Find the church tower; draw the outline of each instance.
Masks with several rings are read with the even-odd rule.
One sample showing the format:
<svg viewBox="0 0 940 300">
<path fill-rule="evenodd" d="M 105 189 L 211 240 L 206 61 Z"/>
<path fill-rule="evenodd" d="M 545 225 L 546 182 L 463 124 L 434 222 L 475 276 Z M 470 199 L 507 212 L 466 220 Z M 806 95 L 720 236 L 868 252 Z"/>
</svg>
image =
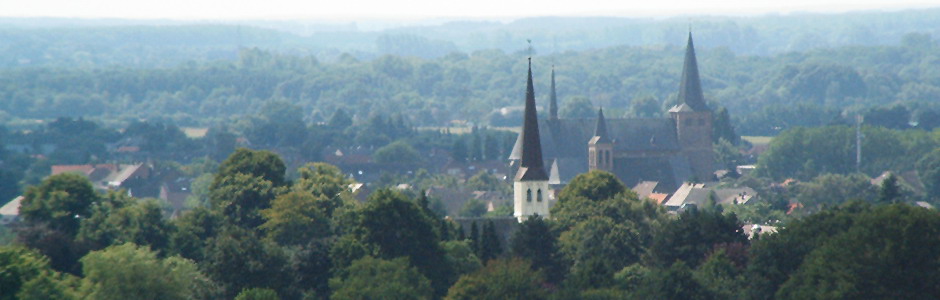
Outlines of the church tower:
<svg viewBox="0 0 940 300">
<path fill-rule="evenodd" d="M 613 170 L 613 142 L 609 137 L 606 124 L 602 108 L 598 112 L 598 116 L 594 132 L 594 136 L 588 141 L 588 154 L 589 170 L 602 170 L 612 172 Z"/>
<path fill-rule="evenodd" d="M 529 61 L 523 128 L 520 136 L 521 144 L 521 155 L 519 168 L 514 179 L 514 215 L 520 222 L 533 215 L 549 217 L 549 178 L 544 166 L 538 124 L 531 68 L 531 57 Z"/>
<path fill-rule="evenodd" d="M 712 180 L 714 169 L 714 158 L 712 140 L 712 112 L 706 105 L 701 86 L 691 32 L 688 39 L 679 91 L 677 104 L 669 110 L 670 117 L 675 121 L 678 140 L 681 148 L 682 155 L 688 158 L 692 169 L 693 175 L 701 181 Z"/>
</svg>

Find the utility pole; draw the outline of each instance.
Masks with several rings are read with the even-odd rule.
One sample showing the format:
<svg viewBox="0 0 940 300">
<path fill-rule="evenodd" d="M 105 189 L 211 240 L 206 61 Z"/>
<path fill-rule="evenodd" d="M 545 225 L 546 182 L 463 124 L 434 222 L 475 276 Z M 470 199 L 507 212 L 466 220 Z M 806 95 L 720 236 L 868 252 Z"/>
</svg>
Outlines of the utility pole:
<svg viewBox="0 0 940 300">
<path fill-rule="evenodd" d="M 860 128 L 861 128 L 861 124 L 863 119 L 862 115 L 856 115 L 856 172 L 860 172 L 860 167 L 862 158 L 861 145 L 862 136 Z"/>
</svg>

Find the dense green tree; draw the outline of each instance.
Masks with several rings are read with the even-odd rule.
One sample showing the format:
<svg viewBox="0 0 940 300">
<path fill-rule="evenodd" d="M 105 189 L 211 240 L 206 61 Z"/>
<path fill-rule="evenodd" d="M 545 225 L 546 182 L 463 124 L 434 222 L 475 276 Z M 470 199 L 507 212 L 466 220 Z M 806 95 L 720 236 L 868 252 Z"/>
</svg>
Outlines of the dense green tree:
<svg viewBox="0 0 940 300">
<path fill-rule="evenodd" d="M 543 282 L 542 272 L 533 270 L 530 263 L 519 258 L 492 260 L 483 268 L 473 273 L 463 276 L 450 288 L 445 299 L 453 300 L 464 299 L 547 299 L 546 290 L 541 286 Z"/>
<path fill-rule="evenodd" d="M 420 162 L 423 160 L 420 154 L 409 144 L 403 141 L 397 141 L 377 149 L 373 154 L 373 160 L 377 163 L 415 163 Z"/>
<path fill-rule="evenodd" d="M 330 287 L 333 291 L 330 299 L 431 299 L 433 292 L 430 281 L 420 272 L 409 264 L 407 258 L 402 257 L 389 260 L 380 259 L 367 256 L 355 261 L 330 280 Z"/>
<path fill-rule="evenodd" d="M 641 236 L 637 229 L 631 222 L 623 223 L 616 223 L 611 218 L 602 216 L 593 216 L 584 221 L 580 222 L 569 230 L 562 233 L 559 239 L 560 250 L 571 263 L 571 267 L 567 284 L 582 289 L 608 287 L 613 284 L 613 275 L 624 267 L 639 261 L 644 249 Z"/>
<path fill-rule="evenodd" d="M 630 104 L 629 116 L 644 118 L 650 118 L 660 116 L 663 112 L 661 108 L 661 103 L 654 97 L 650 95 L 646 95 L 633 98 Z"/>
<path fill-rule="evenodd" d="M 483 150 L 484 158 L 487 160 L 502 160 L 501 152 L 498 140 L 495 135 L 491 134 L 484 134 Z"/>
<path fill-rule="evenodd" d="M 337 109 L 330 118 L 327 124 L 329 126 L 339 130 L 342 130 L 352 125 L 353 121 L 346 111 L 342 109 Z"/>
<path fill-rule="evenodd" d="M 892 203 L 896 203 L 902 200 L 901 188 L 898 182 L 897 178 L 894 174 L 890 174 L 882 183 L 878 191 L 878 201 L 881 203 L 891 204 Z"/>
<path fill-rule="evenodd" d="M 858 214 L 852 226 L 842 233 L 827 240 L 824 244 L 810 252 L 800 267 L 780 289 L 777 293 L 778 299 L 803 299 L 814 298 L 843 299 L 871 298 L 890 299 L 922 299 L 935 297 L 940 291 L 940 287 L 933 283 L 940 279 L 940 261 L 936 252 L 929 250 L 940 246 L 940 218 L 934 213 L 921 208 L 900 204 L 877 207 L 870 211 Z"/>
<path fill-rule="evenodd" d="M 0 249 L 0 299 L 7 300 L 17 299 L 15 297 L 20 290 L 23 284 L 40 276 L 45 272 L 51 271 L 48 258 L 37 252 L 23 247 L 13 246 L 2 246 Z"/>
<path fill-rule="evenodd" d="M 683 261 L 688 266 L 698 267 L 717 246 L 721 244 L 747 243 L 747 238 L 744 234 L 739 221 L 733 214 L 725 215 L 718 211 L 712 210 L 700 210 L 690 209 L 680 214 L 678 218 L 672 221 L 665 223 L 655 235 L 648 251 L 649 262 L 656 266 L 665 267 L 672 265 L 678 261 Z"/>
<path fill-rule="evenodd" d="M 742 266 L 737 266 L 728 256 L 724 250 L 718 250 L 710 255 L 698 268 L 693 271 L 693 277 L 702 287 L 712 294 L 718 299 L 734 299 L 738 297 L 738 293 L 743 289 L 746 284 L 745 278 L 741 276 L 743 272 Z"/>
<path fill-rule="evenodd" d="M 277 292 L 271 289 L 263 288 L 252 288 L 241 291 L 234 299 L 237 300 L 278 300 L 282 299 L 278 296 Z"/>
<path fill-rule="evenodd" d="M 559 202 L 576 197 L 581 197 L 595 201 L 599 201 L 612 198 L 618 194 L 626 192 L 627 190 L 626 186 L 621 182 L 611 173 L 603 171 L 595 170 L 587 173 L 580 174 L 571 180 L 559 194 Z"/>
<path fill-rule="evenodd" d="M 519 225 L 519 229 L 514 233 L 511 240 L 509 249 L 512 256 L 522 258 L 531 262 L 533 269 L 542 271 L 548 281 L 556 284 L 560 282 L 565 272 L 561 259 L 562 258 L 558 248 L 558 238 L 551 230 L 550 225 L 542 218 L 537 216 L 528 218 Z"/>
<path fill-rule="evenodd" d="M 333 266 L 330 255 L 330 248 L 333 242 L 331 239 L 317 239 L 294 251 L 290 251 L 289 263 L 292 279 L 292 288 L 301 294 L 313 296 L 322 296 L 330 294 L 328 285 L 328 281 L 331 276 L 331 269 Z"/>
<path fill-rule="evenodd" d="M 486 204 L 482 201 L 475 198 L 469 198 L 463 205 L 458 213 L 459 216 L 464 217 L 479 217 L 486 213 L 487 209 Z"/>
<path fill-rule="evenodd" d="M 158 258 L 155 252 L 151 251 L 145 247 L 139 247 L 131 243 L 110 247 L 100 251 L 95 251 L 90 253 L 82 259 L 84 277 L 81 282 L 80 293 L 85 297 L 93 299 L 190 299 L 199 294 L 199 290 L 208 288 L 209 283 L 201 273 L 193 262 L 179 257 Z"/>
<path fill-rule="evenodd" d="M 870 110 L 864 114 L 864 119 L 866 124 L 894 129 L 904 129 L 912 127 L 909 124 L 911 118 L 911 114 L 905 106 L 901 105 L 896 105 L 889 107 L 877 107 Z"/>
<path fill-rule="evenodd" d="M 499 257 L 503 253 L 499 235 L 497 235 L 494 222 L 489 220 L 483 224 L 483 229 L 480 235 L 480 248 L 478 254 L 479 259 L 485 262 Z"/>
<path fill-rule="evenodd" d="M 286 184 L 285 173 L 286 168 L 283 161 L 275 154 L 269 151 L 257 151 L 243 148 L 239 148 L 224 161 L 220 165 L 214 181 L 210 188 L 212 191 L 219 188 L 224 184 L 220 181 L 238 174 L 243 174 L 258 177 L 271 182 L 273 186 L 277 187 Z"/>
<path fill-rule="evenodd" d="M 267 236 L 281 245 L 300 245 L 305 244 L 316 238 L 328 236 L 332 231 L 329 217 L 317 203 L 329 201 L 324 196 L 316 197 L 309 193 L 302 191 L 293 191 L 279 196 L 272 201 L 271 207 L 260 211 L 266 221 L 259 228 L 264 231 Z"/>
<path fill-rule="evenodd" d="M 27 188 L 24 198 L 21 203 L 20 215 L 27 224 L 36 224 L 40 223 L 47 224 L 51 229 L 58 230 L 74 236 L 78 231 L 80 221 L 91 214 L 90 208 L 93 202 L 97 201 L 98 196 L 93 189 L 89 180 L 83 176 L 71 173 L 63 173 L 46 178 L 40 185 Z"/>
<path fill-rule="evenodd" d="M 817 211 L 827 206 L 836 206 L 850 200 L 857 199 L 875 199 L 877 192 L 877 188 L 871 184 L 869 180 L 866 176 L 859 174 L 845 175 L 829 174 L 825 174 L 816 178 L 809 182 L 800 183 L 797 187 L 796 200 L 803 204 L 805 209 L 810 212 Z"/>
<path fill-rule="evenodd" d="M 920 179 L 926 188 L 927 192 L 927 195 L 933 199 L 940 199 L 940 149 L 937 149 L 923 156 L 917 163 L 917 169 Z"/>
<path fill-rule="evenodd" d="M 264 223 L 261 211 L 270 207 L 271 201 L 275 198 L 276 192 L 273 183 L 262 178 L 243 173 L 237 173 L 230 176 L 217 175 L 216 180 L 210 192 L 210 202 L 212 209 L 221 213 L 230 223 L 249 228 L 254 228 Z"/>
<path fill-rule="evenodd" d="M 437 293 L 442 295 L 453 281 L 453 271 L 450 266 L 446 264 L 445 253 L 438 243 L 439 239 L 439 233 L 435 231 L 436 221 L 424 213 L 422 209 L 415 203 L 402 194 L 388 189 L 382 189 L 373 193 L 365 205 L 358 210 L 350 230 L 355 237 L 363 244 L 373 246 L 377 251 L 376 255 L 380 258 L 389 259 L 400 257 L 407 257 L 413 265 L 432 281 L 432 286 Z"/>
<path fill-rule="evenodd" d="M 286 271 L 287 258 L 280 248 L 275 245 L 260 238 L 251 231 L 235 227 L 231 227 L 207 241 L 205 252 L 205 261 L 201 264 L 208 276 L 219 284 L 227 298 L 236 296 L 238 292 L 248 288 L 270 288 L 281 292 L 289 282 Z"/>
<path fill-rule="evenodd" d="M 448 264 L 453 266 L 455 274 L 462 275 L 475 271 L 482 267 L 482 263 L 467 240 L 453 240 L 441 242 L 441 245 L 445 252 Z"/>
<path fill-rule="evenodd" d="M 716 297 L 707 289 L 694 279 L 693 274 L 688 265 L 681 261 L 677 261 L 669 266 L 661 269 L 657 268 L 652 269 L 639 286 L 639 288 L 632 294 L 632 298 L 639 299 L 687 299 L 691 300 L 704 299 L 716 299 Z"/>
<path fill-rule="evenodd" d="M 63 274 L 50 271 L 42 273 L 38 276 L 24 283 L 21 289 L 16 294 L 16 299 L 60 299 L 64 300 L 77 299 L 81 299 L 75 289 L 78 284 L 78 278 L 68 274 Z"/>
<path fill-rule="evenodd" d="M 164 251 L 169 245 L 169 236 L 173 228 L 163 216 L 163 209 L 156 199 L 139 200 L 128 196 L 122 191 L 116 192 L 112 191 L 93 204 L 91 209 L 92 213 L 89 217 L 81 221 L 81 225 L 77 238 L 91 243 L 97 247 L 103 248 L 108 246 L 129 243 L 150 247 L 156 251 Z"/>
<path fill-rule="evenodd" d="M 454 141 L 451 147 L 451 155 L 454 160 L 458 162 L 465 162 L 469 158 L 468 154 L 468 150 L 466 142 L 462 138 L 458 138 L 454 140 Z"/>
<path fill-rule="evenodd" d="M 728 111 L 725 107 L 721 107 L 713 114 L 713 131 L 712 136 L 713 142 L 717 143 L 722 139 L 723 139 L 729 142 L 733 145 L 737 145 L 740 140 L 740 136 L 737 135 L 732 124 L 730 115 Z"/>
<path fill-rule="evenodd" d="M 774 234 L 764 235 L 752 244 L 746 274 L 749 283 L 746 290 L 746 298 L 753 299 L 774 299 L 774 295 L 782 284 L 800 267 L 807 255 L 833 237 L 846 231 L 855 221 L 854 214 L 871 209 L 868 205 L 860 202 L 850 202 L 835 209 L 825 210 L 791 222 L 784 228 Z"/>
<path fill-rule="evenodd" d="M 559 117 L 564 118 L 572 118 L 576 119 L 581 118 L 595 118 L 597 110 L 593 106 L 591 102 L 587 97 L 579 96 L 571 97 L 564 100 L 559 110 Z"/>
<path fill-rule="evenodd" d="M 221 214 L 215 211 L 205 208 L 200 207 L 186 212 L 171 221 L 175 229 L 170 236 L 170 251 L 183 257 L 195 260 L 201 262 L 206 256 L 205 250 L 207 241 L 222 230 L 223 222 L 223 218 Z"/>
</svg>

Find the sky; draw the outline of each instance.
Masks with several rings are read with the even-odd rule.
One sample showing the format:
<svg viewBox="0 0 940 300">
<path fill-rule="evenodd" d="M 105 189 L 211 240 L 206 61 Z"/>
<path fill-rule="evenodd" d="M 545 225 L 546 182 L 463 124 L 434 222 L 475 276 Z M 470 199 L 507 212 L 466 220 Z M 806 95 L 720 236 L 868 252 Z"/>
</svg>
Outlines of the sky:
<svg viewBox="0 0 940 300">
<path fill-rule="evenodd" d="M 0 17 L 49 17 L 194 20 L 333 20 L 337 21 L 378 19 L 393 20 L 416 20 L 437 18 L 496 19 L 508 19 L 536 16 L 614 16 L 637 17 L 668 17 L 688 15 L 728 15 L 739 16 L 804 12 L 831 13 L 864 10 L 895 10 L 940 7 L 940 1 L 934 0 L 734 0 L 716 1 L 694 0 L 553 0 L 537 1 L 477 0 L 452 1 L 444 0 L 407 0 L 397 1 L 375 0 L 120 0 L 0 0 Z"/>
</svg>

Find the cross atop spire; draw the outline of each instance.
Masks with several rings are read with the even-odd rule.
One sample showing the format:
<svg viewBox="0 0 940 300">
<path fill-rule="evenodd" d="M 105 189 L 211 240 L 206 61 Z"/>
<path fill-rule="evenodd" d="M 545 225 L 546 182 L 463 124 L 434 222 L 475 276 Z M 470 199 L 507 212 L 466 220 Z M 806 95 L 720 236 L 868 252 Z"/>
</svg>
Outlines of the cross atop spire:
<svg viewBox="0 0 940 300">
<path fill-rule="evenodd" d="M 555 84 L 555 76 L 554 65 L 552 65 L 551 76 L 550 104 L 549 110 L 550 114 L 550 119 L 554 120 L 558 119 L 558 113 L 557 98 Z"/>
<path fill-rule="evenodd" d="M 529 62 L 525 104 L 524 119 L 522 131 L 522 150 L 520 167 L 516 175 L 516 181 L 548 181 L 548 175 L 545 170 L 542 155 L 535 100 L 530 57 Z"/>
<path fill-rule="evenodd" d="M 679 91 L 677 106 L 686 105 L 694 111 L 704 111 L 709 110 L 705 103 L 700 80 L 695 52 L 691 33 L 690 31 L 688 39 Z"/>
</svg>

